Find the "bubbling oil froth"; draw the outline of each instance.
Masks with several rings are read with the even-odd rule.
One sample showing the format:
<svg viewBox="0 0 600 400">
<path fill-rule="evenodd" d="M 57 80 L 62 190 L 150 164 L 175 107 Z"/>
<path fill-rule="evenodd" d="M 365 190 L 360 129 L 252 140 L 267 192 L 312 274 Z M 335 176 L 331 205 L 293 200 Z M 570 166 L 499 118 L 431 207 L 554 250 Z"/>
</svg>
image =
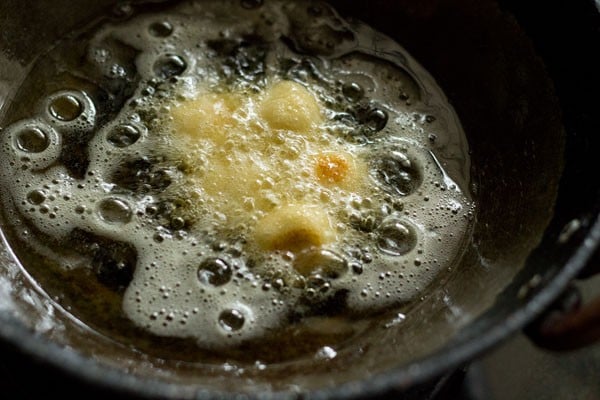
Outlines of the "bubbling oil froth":
<svg viewBox="0 0 600 400">
<path fill-rule="evenodd" d="M 115 79 L 127 79 L 128 69 L 112 60 L 119 49 L 110 47 L 115 41 L 134 49 L 138 84 L 131 98 L 111 121 L 100 123 L 97 107 L 83 90 L 63 90 L 48 97 L 32 117 L 10 125 L 2 136 L 1 184 L 10 192 L 4 203 L 46 235 L 66 242 L 75 229 L 132 245 L 137 253 L 135 270 L 122 299 L 125 313 L 136 324 L 159 336 L 195 337 L 202 348 L 222 348 L 259 338 L 286 324 L 290 313 L 311 315 L 318 306 L 337 296 L 343 299 L 344 311 L 352 315 L 378 311 L 413 300 L 445 269 L 454 266 L 468 237 L 473 206 L 467 192 L 469 165 L 464 132 L 436 82 L 398 45 L 362 24 L 345 22 L 327 5 L 284 1 L 258 2 L 187 2 L 159 15 L 142 14 L 119 23 L 105 25 L 94 34 L 87 47 L 87 60 Z M 283 134 L 278 144 L 271 136 L 269 149 L 251 153 L 265 145 L 244 135 L 258 131 L 247 128 L 261 119 L 256 107 L 266 90 L 281 81 L 296 82 L 317 99 L 324 120 L 311 140 L 287 128 L 262 130 L 272 136 Z M 202 93 L 241 95 L 245 117 L 235 121 L 238 131 L 224 134 L 222 146 L 187 148 L 172 127 L 173 110 Z M 252 242 L 258 219 L 297 198 L 323 210 L 337 240 L 289 251 L 284 248 L 261 249 Z M 261 199 L 274 205 L 256 206 L 259 197 L 233 186 L 236 202 L 202 187 L 214 168 L 217 152 L 226 151 L 235 163 L 250 153 L 263 157 L 259 176 Z M 353 156 L 365 169 L 361 187 L 330 186 L 310 179 L 310 156 L 322 151 Z M 75 177 L 60 159 L 65 138 L 74 132 L 89 134 L 89 161 L 84 178 Z M 336 171 L 347 161 L 327 155 L 318 166 Z M 265 154 L 276 149 L 280 158 L 271 163 Z"/>
</svg>

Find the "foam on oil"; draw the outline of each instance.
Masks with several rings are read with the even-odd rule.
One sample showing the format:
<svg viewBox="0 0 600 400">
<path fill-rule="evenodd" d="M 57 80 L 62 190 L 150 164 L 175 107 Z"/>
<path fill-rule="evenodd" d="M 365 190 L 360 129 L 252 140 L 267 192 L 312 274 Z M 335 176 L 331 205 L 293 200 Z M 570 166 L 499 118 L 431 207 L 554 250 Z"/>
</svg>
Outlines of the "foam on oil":
<svg viewBox="0 0 600 400">
<path fill-rule="evenodd" d="M 58 44 L 49 57 L 79 79 L 85 77 L 101 88 L 102 96 L 74 88 L 72 83 L 40 100 L 30 116 L 13 122 L 2 132 L 0 180 L 4 191 L 3 205 L 15 226 L 26 224 L 36 232 L 20 238 L 67 269 L 90 268 L 84 257 L 64 258 L 55 243 L 68 247 L 75 231 L 132 247 L 135 255 L 115 250 L 101 272 L 119 277 L 127 270 L 122 301 L 123 312 L 137 326 L 158 336 L 192 338 L 203 348 L 227 348 L 264 337 L 303 317 L 322 314 L 369 315 L 415 300 L 443 271 L 455 266 L 469 235 L 473 204 L 468 194 L 469 164 L 466 139 L 454 111 L 433 79 L 398 44 L 361 23 L 345 21 L 326 4 L 288 1 L 249 2 L 225 1 L 187 1 L 159 14 L 147 13 L 100 25 L 86 34 L 80 67 L 61 59 L 71 44 Z M 97 102 L 123 98 L 117 110 Z"/>
</svg>

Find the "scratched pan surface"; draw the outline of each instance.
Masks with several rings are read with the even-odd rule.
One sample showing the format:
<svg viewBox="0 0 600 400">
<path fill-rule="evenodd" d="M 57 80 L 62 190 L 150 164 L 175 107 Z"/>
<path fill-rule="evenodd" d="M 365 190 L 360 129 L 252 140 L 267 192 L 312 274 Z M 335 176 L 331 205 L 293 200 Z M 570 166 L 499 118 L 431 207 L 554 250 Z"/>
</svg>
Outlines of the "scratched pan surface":
<svg viewBox="0 0 600 400">
<path fill-rule="evenodd" d="M 600 241 L 600 204 L 597 160 L 599 125 L 593 100 L 600 87 L 596 72 L 600 66 L 589 56 L 599 44 L 597 9 L 592 1 L 501 2 L 466 0 L 393 1 L 333 1 L 340 14 L 357 17 L 396 39 L 434 76 L 455 107 L 466 132 L 471 150 L 473 189 L 478 206 L 474 235 L 460 268 L 430 293 L 429 299 L 411 311 L 412 317 L 394 328 L 372 330 L 327 362 L 310 360 L 278 366 L 250 375 L 229 374 L 220 369 L 198 369 L 156 360 L 101 337 L 70 318 L 42 294 L 17 265 L 5 245 L 0 245 L 0 337 L 5 358 L 2 370 L 8 378 L 34 372 L 39 382 L 53 382 L 57 394 L 74 390 L 115 392 L 124 397 L 210 398 L 243 393 L 252 397 L 371 398 L 383 393 L 400 392 L 407 398 L 419 398 L 424 386 L 483 353 L 523 327 L 550 304 L 585 266 Z M 47 2 L 4 0 L 0 6 L 0 115 L 6 108 L 5 101 L 21 81 L 30 62 L 59 37 L 112 6 L 112 1 L 55 1 L 50 8 Z M 543 3 L 544 18 L 537 17 Z"/>
</svg>

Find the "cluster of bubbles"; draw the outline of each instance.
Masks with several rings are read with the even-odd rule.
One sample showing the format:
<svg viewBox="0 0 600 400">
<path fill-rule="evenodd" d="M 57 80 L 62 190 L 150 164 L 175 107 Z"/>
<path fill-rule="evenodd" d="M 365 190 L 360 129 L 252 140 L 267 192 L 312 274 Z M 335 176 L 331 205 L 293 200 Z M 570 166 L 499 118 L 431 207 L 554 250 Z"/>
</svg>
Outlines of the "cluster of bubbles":
<svg viewBox="0 0 600 400">
<path fill-rule="evenodd" d="M 75 232 L 86 232 L 114 243 L 126 243 L 135 250 L 135 257 L 117 251 L 109 263 L 115 274 L 125 269 L 123 306 L 126 314 L 138 325 L 159 336 L 194 337 L 202 347 L 212 348 L 227 347 L 261 337 L 286 323 L 292 314 L 322 313 L 324 303 L 335 312 L 358 314 L 381 310 L 416 298 L 440 272 L 456 263 L 469 230 L 472 204 L 466 192 L 469 165 L 464 136 L 454 112 L 431 77 L 396 43 L 360 23 L 343 21 L 329 5 L 310 2 L 244 0 L 187 2 L 159 14 L 123 15 L 118 22 L 98 28 L 87 45 L 87 62 L 96 65 L 110 81 L 134 88 L 122 107 L 107 119 L 85 90 L 62 90 L 41 101 L 39 109 L 29 118 L 14 123 L 3 131 L 1 142 L 0 179 L 5 191 L 4 207 L 16 209 L 15 218 L 25 218 L 42 233 L 67 245 Z M 185 169 L 175 163 L 173 154 L 161 153 L 160 124 L 168 113 L 165 101 L 176 96 L 192 96 L 199 86 L 218 89 L 225 87 L 260 92 L 272 77 L 294 80 L 306 86 L 325 108 L 327 137 L 351 152 L 364 154 L 373 186 L 370 195 L 350 194 L 337 202 L 340 242 L 296 254 L 277 252 L 260 256 L 248 251 L 246 230 L 241 235 L 222 237 L 211 219 L 190 220 L 182 210 L 191 199 L 173 197 L 172 188 L 185 181 Z M 68 164 L 68 140 L 85 137 L 86 164 L 81 177 Z"/>
</svg>

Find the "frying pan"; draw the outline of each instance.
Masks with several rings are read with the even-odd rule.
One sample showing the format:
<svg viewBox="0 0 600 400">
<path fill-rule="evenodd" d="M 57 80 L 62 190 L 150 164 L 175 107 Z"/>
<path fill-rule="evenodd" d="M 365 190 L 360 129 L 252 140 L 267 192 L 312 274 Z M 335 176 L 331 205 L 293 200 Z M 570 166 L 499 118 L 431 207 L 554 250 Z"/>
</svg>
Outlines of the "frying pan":
<svg viewBox="0 0 600 400">
<path fill-rule="evenodd" d="M 49 392 L 55 383 L 57 394 L 75 392 L 138 398 L 344 398 L 370 398 L 393 394 L 397 398 L 420 398 L 446 374 L 463 366 L 526 327 L 532 338 L 546 347 L 568 348 L 593 342 L 597 337 L 593 304 L 558 329 L 544 317 L 564 304 L 561 296 L 577 277 L 592 273 L 599 262 L 592 260 L 600 242 L 600 197 L 597 156 L 600 127 L 597 114 L 600 63 L 592 56 L 600 43 L 598 8 L 593 1 L 502 1 L 460 0 L 331 1 L 343 16 L 357 17 L 398 41 L 433 75 L 456 109 L 467 135 L 472 156 L 472 190 L 478 210 L 472 239 L 459 268 L 428 289 L 424 300 L 407 311 L 406 322 L 386 328 L 375 327 L 338 350 L 338 356 L 328 361 L 305 359 L 260 369 L 249 367 L 242 371 L 231 364 L 201 367 L 156 359 L 102 337 L 74 319 L 36 285 L 19 265 L 6 243 L 0 246 L 0 335 L 7 374 L 31 376 Z M 0 7 L 0 118 L 34 58 L 74 27 L 115 6 L 112 0 L 67 1 L 4 0 Z M 589 328 L 567 332 L 569 327 Z"/>
</svg>

